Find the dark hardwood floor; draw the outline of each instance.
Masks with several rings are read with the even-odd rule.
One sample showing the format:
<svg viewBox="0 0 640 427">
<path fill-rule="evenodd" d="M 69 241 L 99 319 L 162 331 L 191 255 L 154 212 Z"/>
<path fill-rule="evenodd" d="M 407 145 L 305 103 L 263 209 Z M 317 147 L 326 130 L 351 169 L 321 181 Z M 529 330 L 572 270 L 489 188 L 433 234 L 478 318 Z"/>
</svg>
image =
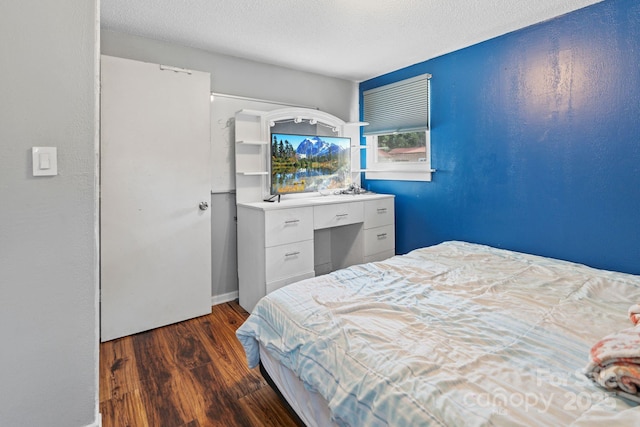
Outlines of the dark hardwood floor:
<svg viewBox="0 0 640 427">
<path fill-rule="evenodd" d="M 235 331 L 249 315 L 235 301 L 214 306 L 209 315 L 100 344 L 100 410 L 104 427 L 142 426 L 193 427 L 216 426 L 299 426 L 273 391 L 261 376 L 258 369 L 248 370 L 244 351 L 235 336 Z"/>
</svg>

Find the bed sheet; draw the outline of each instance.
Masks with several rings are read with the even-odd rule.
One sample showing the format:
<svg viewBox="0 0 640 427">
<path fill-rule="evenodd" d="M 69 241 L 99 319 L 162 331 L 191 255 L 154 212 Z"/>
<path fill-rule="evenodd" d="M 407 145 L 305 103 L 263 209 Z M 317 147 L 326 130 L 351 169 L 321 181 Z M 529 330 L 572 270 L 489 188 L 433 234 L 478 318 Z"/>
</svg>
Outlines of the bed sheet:
<svg viewBox="0 0 640 427">
<path fill-rule="evenodd" d="M 606 420 L 616 420 L 617 425 L 634 425 L 640 418 L 640 407 L 593 385 L 583 374 L 591 345 L 607 334 L 628 326 L 627 308 L 640 300 L 640 276 L 593 269 L 582 265 L 462 242 L 447 242 L 379 262 L 359 265 L 281 288 L 262 299 L 236 334 L 244 347 L 251 368 L 259 363 L 259 343 L 302 380 L 307 388 L 325 397 L 335 424 L 348 426 L 409 425 L 477 426 L 492 425 L 599 425 Z"/>
</svg>

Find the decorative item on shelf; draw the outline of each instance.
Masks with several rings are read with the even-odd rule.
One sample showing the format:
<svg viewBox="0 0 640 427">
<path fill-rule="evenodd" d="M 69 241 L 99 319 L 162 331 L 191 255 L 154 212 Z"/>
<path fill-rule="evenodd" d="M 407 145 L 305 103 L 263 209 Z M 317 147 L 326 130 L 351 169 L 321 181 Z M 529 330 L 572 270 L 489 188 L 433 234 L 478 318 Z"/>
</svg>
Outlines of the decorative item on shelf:
<svg viewBox="0 0 640 427">
<path fill-rule="evenodd" d="M 348 188 L 342 190 L 337 194 L 350 194 L 355 195 L 367 193 L 367 190 L 354 183 L 355 184 L 351 184 Z"/>
</svg>

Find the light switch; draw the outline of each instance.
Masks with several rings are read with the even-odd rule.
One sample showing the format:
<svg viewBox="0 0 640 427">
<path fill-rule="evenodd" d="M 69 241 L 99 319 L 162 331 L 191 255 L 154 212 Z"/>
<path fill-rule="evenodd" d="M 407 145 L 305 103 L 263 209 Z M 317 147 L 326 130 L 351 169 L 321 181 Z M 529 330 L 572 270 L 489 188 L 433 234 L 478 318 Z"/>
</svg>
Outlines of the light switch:
<svg viewBox="0 0 640 427">
<path fill-rule="evenodd" d="M 32 147 L 33 172 L 33 176 L 48 176 L 57 175 L 57 147 Z"/>
<path fill-rule="evenodd" d="M 50 169 L 50 154 L 48 153 L 40 153 L 39 155 L 39 159 L 40 163 L 39 168 L 42 170 Z"/>
</svg>

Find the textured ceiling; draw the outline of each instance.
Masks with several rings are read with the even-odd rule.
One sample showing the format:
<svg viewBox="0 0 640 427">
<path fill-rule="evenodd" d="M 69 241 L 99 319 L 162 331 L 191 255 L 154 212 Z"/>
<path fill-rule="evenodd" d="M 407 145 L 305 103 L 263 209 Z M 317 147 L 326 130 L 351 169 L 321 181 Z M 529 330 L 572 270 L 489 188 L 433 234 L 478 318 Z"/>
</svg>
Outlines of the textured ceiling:
<svg viewBox="0 0 640 427">
<path fill-rule="evenodd" d="M 234 56 L 355 81 L 361 81 L 450 52 L 569 12 L 602 0 L 101 0 L 101 25 L 103 29 L 132 34 Z"/>
</svg>

